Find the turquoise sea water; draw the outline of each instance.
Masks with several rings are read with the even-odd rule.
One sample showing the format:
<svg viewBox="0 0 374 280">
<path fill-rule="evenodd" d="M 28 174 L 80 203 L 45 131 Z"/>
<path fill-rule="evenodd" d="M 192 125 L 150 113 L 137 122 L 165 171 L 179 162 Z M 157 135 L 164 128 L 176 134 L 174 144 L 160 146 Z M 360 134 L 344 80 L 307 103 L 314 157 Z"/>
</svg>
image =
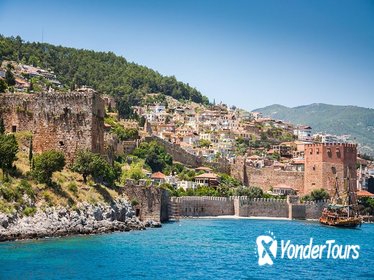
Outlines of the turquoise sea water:
<svg viewBox="0 0 374 280">
<path fill-rule="evenodd" d="M 197 219 L 165 224 L 160 229 L 156 229 L 91 236 L 81 236 L 31 241 L 23 241 L 0 243 L 0 279 L 287 279 L 374 279 L 374 225 L 366 224 L 359 229 L 339 229 L 322 226 L 315 222 L 260 220 Z M 269 231 L 273 232 L 279 244 L 281 239 L 288 240 L 295 244 L 308 244 L 311 237 L 314 237 L 313 244 L 323 244 L 327 240 L 333 240 L 342 245 L 355 244 L 360 245 L 359 258 L 342 260 L 327 259 L 315 260 L 292 260 L 276 258 L 273 265 L 259 266 L 257 261 L 256 242 L 257 236 L 265 234 Z"/>
</svg>

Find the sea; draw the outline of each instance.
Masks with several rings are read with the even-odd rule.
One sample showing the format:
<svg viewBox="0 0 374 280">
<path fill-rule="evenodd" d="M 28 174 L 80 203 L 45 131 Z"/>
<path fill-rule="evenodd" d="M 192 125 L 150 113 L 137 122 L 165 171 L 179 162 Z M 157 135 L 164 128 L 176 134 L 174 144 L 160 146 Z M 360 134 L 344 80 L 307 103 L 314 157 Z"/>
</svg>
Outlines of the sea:
<svg viewBox="0 0 374 280">
<path fill-rule="evenodd" d="M 324 226 L 316 222 L 304 221 L 241 219 L 184 219 L 164 224 L 162 228 L 148 229 L 143 231 L 117 232 L 109 234 L 65 237 L 0 243 L 0 279 L 274 279 L 374 279 L 374 224 L 364 224 L 358 229 L 343 229 Z M 327 251 L 330 245 L 330 257 Z M 266 262 L 259 263 L 260 258 Z M 327 248 L 321 249 L 323 245 Z"/>
</svg>

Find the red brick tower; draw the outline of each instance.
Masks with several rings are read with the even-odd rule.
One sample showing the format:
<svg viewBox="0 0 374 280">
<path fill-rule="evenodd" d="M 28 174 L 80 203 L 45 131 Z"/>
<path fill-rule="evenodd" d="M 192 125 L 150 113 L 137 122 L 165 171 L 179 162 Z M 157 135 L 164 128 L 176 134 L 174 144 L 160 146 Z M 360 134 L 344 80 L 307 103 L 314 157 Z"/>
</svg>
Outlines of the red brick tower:
<svg viewBox="0 0 374 280">
<path fill-rule="evenodd" d="M 305 162 L 304 185 L 304 194 L 308 194 L 313 190 L 322 188 L 328 191 L 332 197 L 335 193 L 335 186 L 337 181 L 340 192 L 344 190 L 345 186 L 344 183 L 344 179 L 348 177 L 350 178 L 350 184 L 351 188 L 356 188 L 357 173 L 356 172 L 357 145 L 353 144 L 328 143 L 324 144 L 309 144 L 305 145 Z"/>
</svg>

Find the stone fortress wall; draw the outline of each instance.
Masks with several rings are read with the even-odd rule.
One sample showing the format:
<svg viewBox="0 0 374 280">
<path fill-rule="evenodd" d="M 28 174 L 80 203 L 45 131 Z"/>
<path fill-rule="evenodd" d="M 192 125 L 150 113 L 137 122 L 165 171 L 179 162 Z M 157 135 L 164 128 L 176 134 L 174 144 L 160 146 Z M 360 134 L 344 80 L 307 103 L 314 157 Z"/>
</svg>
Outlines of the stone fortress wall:
<svg viewBox="0 0 374 280">
<path fill-rule="evenodd" d="M 60 150 L 64 153 L 68 162 L 72 161 L 77 151 L 81 149 L 86 149 L 98 153 L 104 153 L 104 102 L 97 93 L 89 92 L 73 92 L 69 93 L 42 93 L 36 94 L 14 93 L 0 95 L 0 115 L 4 120 L 5 127 L 7 132 L 29 131 L 33 133 L 33 150 L 38 153 L 49 150 Z"/>
<path fill-rule="evenodd" d="M 300 194 L 304 194 L 304 172 L 295 171 L 291 171 L 277 170 L 271 167 L 257 168 L 248 165 L 245 161 L 245 157 L 237 157 L 234 162 L 231 166 L 231 176 L 232 176 L 240 181 L 246 186 L 252 186 L 259 187 L 265 192 L 269 190 L 273 187 L 279 184 L 285 184 L 291 187 L 296 190 L 298 190 Z"/>
<path fill-rule="evenodd" d="M 252 199 L 245 197 L 234 196 L 230 197 L 214 197 L 208 196 L 196 197 L 190 196 L 192 197 L 172 197 L 170 202 L 178 207 L 180 217 L 192 217 L 213 216 L 234 215 L 238 217 L 270 217 L 279 218 L 302 219 L 318 219 L 322 212 L 323 208 L 327 206 L 328 201 L 312 202 L 300 203 L 299 198 L 296 196 L 291 199 L 256 198 Z M 169 212 L 169 216 L 175 216 L 174 214 Z"/>
<path fill-rule="evenodd" d="M 189 167 L 196 168 L 202 166 L 208 166 L 219 172 L 230 173 L 230 163 L 226 160 L 222 160 L 219 162 L 207 162 L 203 157 L 197 156 L 193 154 L 188 152 L 179 146 L 164 140 L 159 137 L 155 136 L 148 136 L 144 138 L 146 142 L 156 141 L 160 145 L 165 148 L 166 152 L 170 154 L 175 162 L 179 162 Z"/>
<path fill-rule="evenodd" d="M 152 186 L 140 185 L 132 180 L 127 180 L 123 190 L 126 195 L 132 203 L 138 217 L 141 221 L 154 220 L 152 221 L 163 222 L 169 219 L 168 207 L 169 199 L 168 192 L 160 188 L 156 188 Z"/>
</svg>

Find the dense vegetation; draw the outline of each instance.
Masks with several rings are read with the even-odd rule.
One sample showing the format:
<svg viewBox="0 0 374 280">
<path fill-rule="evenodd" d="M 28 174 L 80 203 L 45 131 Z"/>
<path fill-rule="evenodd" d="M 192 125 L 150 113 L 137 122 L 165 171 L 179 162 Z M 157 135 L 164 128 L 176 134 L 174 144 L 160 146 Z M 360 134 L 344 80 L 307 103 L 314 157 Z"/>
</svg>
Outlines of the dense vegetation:
<svg viewBox="0 0 374 280">
<path fill-rule="evenodd" d="M 179 100 L 191 100 L 198 103 L 209 103 L 208 99 L 197 90 L 187 84 L 177 81 L 174 76 L 164 76 L 153 70 L 135 63 L 128 62 L 125 58 L 118 56 L 111 52 L 96 52 L 91 50 L 77 49 L 60 46 L 56 46 L 45 43 L 25 42 L 19 37 L 5 37 L 0 34 L 0 62 L 3 60 L 11 60 L 40 67 L 46 69 L 51 69 L 62 83 L 70 87 L 86 85 L 92 87 L 100 92 L 112 95 L 118 98 L 121 110 L 123 115 L 129 114 L 127 105 L 137 105 L 146 93 L 162 93 L 173 97 Z"/>
<path fill-rule="evenodd" d="M 282 120 L 289 121 L 296 124 L 306 124 L 311 126 L 314 132 L 322 132 L 340 135 L 350 134 L 354 138 L 362 145 L 362 152 L 374 156 L 374 138 L 372 137 L 374 133 L 374 109 L 358 107 L 356 106 L 338 106 L 323 104 L 310 104 L 312 105 L 302 106 L 291 108 L 279 105 L 273 105 L 254 110 L 263 113 L 263 115 Z"/>
<path fill-rule="evenodd" d="M 154 141 L 149 143 L 143 142 L 134 150 L 132 154 L 139 158 L 144 159 L 146 164 L 151 168 L 152 172 L 163 171 L 168 167 L 171 167 L 173 163 L 173 160 L 170 154 L 167 153 L 164 148 L 159 145 Z"/>
<path fill-rule="evenodd" d="M 319 201 L 329 199 L 330 197 L 328 193 L 325 189 L 316 189 L 309 194 L 311 195 L 306 195 L 301 199 L 304 201 Z"/>
</svg>

